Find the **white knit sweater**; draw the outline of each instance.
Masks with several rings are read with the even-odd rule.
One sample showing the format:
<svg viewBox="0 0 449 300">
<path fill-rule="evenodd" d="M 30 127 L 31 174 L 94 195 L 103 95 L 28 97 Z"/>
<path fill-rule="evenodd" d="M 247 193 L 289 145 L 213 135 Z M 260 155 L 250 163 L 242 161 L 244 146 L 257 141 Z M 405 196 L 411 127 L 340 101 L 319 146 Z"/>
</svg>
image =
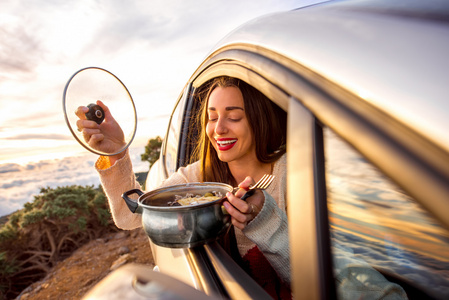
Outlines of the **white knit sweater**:
<svg viewBox="0 0 449 300">
<path fill-rule="evenodd" d="M 265 192 L 265 203 L 258 215 L 241 231 L 235 227 L 235 233 L 239 252 L 242 257 L 252 248 L 256 245 L 270 263 L 281 279 L 286 283 L 290 283 L 290 272 L 288 234 L 288 227 L 286 211 L 286 155 L 284 155 L 274 164 L 273 171 L 275 179 Z M 142 226 L 141 214 L 132 214 L 121 196 L 124 192 L 136 188 L 141 188 L 135 178 L 130 158 L 128 154 L 118 161 L 112 166 L 109 165 L 109 159 L 100 156 L 95 166 L 100 176 L 100 180 L 108 199 L 114 221 L 118 228 L 129 230 Z M 181 168 L 162 183 L 160 187 L 191 182 L 199 182 L 200 166 L 198 162 Z"/>
</svg>

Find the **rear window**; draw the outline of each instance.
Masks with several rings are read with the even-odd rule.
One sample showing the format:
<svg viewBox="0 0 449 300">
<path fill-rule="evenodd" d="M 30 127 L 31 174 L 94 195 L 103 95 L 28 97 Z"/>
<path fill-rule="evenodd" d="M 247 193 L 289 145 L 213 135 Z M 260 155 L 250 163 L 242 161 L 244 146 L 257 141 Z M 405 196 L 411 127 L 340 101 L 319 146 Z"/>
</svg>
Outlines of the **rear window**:
<svg viewBox="0 0 449 300">
<path fill-rule="evenodd" d="M 335 278 L 339 299 L 377 299 L 393 294 L 399 298 L 422 299 L 428 298 L 449 299 L 449 231 L 429 214 L 413 199 L 403 191 L 327 127 L 324 132 L 325 144 L 327 193 L 331 235 L 332 252 Z"/>
</svg>

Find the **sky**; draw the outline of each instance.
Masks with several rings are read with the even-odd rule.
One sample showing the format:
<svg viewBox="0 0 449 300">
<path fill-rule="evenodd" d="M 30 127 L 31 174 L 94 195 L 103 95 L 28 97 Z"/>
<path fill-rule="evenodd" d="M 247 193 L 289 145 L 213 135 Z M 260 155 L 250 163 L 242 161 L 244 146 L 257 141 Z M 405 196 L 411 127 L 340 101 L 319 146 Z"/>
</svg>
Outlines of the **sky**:
<svg viewBox="0 0 449 300">
<path fill-rule="evenodd" d="M 312 0 L 187 0 L 84 0 L 74 1 L 52 0 L 1 0 L 0 8 L 0 161 L 1 215 L 17 209 L 43 186 L 56 186 L 60 184 L 97 183 L 96 175 L 92 167 L 96 157 L 78 144 L 72 136 L 65 122 L 62 102 L 64 87 L 72 75 L 80 69 L 93 66 L 103 68 L 113 73 L 125 84 L 133 98 L 137 112 L 137 131 L 133 145 L 136 168 L 145 169 L 138 158 L 149 138 L 164 135 L 170 114 L 177 98 L 189 78 L 216 43 L 227 34 L 247 21 L 263 15 L 288 10 L 322 1 Z M 72 172 L 72 176 L 63 175 L 57 181 L 58 173 Z"/>
</svg>

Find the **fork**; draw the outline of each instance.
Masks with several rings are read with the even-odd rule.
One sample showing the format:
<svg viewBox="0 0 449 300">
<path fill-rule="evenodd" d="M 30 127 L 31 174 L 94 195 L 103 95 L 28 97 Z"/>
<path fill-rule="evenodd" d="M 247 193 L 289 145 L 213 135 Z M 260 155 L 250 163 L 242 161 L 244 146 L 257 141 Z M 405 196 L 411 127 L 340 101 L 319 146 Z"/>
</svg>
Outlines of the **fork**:
<svg viewBox="0 0 449 300">
<path fill-rule="evenodd" d="M 261 190 L 265 190 L 272 182 L 275 176 L 273 175 L 271 175 L 265 174 L 255 185 L 251 186 L 247 192 L 241 197 L 241 200 L 244 200 L 253 195 L 254 193 L 257 189 Z"/>
</svg>

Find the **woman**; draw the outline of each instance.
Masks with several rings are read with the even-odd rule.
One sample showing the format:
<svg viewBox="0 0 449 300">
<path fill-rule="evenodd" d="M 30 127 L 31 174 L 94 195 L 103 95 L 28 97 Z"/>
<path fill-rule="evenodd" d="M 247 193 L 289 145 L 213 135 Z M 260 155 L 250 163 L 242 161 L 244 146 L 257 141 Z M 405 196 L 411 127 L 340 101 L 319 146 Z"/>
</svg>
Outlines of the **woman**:
<svg viewBox="0 0 449 300">
<path fill-rule="evenodd" d="M 288 236 L 288 229 L 286 211 L 286 164 L 284 135 L 270 101 L 261 93 L 244 82 L 234 78 L 220 77 L 211 82 L 202 105 L 199 121 L 201 131 L 194 157 L 197 161 L 179 170 L 163 182 L 162 186 L 193 182 L 224 182 L 241 188 L 234 194 L 228 193 L 224 206 L 231 216 L 234 229 L 228 237 L 232 249 L 236 249 L 239 255 L 232 255 L 252 277 L 274 297 L 291 297 L 288 287 L 290 279 Z M 129 155 L 125 152 L 116 156 L 108 157 L 100 157 L 96 164 L 102 184 L 108 197 L 114 220 L 118 227 L 125 229 L 132 229 L 141 226 L 141 215 L 131 214 L 121 197 L 122 192 L 139 187 L 135 179 Z M 101 131 L 99 125 L 91 121 L 79 120 L 77 124 L 87 140 L 105 147 L 110 147 L 115 144 L 119 147 L 123 147 L 123 142 L 113 142 L 114 138 Z M 250 186 L 260 179 L 265 174 L 275 174 L 275 180 L 266 191 L 258 191 L 244 202 L 240 198 Z M 111 121 L 111 115 L 105 106 L 99 102 L 105 110 L 106 117 L 105 122 Z M 77 114 L 82 117 L 87 108 L 80 108 Z"/>
</svg>

